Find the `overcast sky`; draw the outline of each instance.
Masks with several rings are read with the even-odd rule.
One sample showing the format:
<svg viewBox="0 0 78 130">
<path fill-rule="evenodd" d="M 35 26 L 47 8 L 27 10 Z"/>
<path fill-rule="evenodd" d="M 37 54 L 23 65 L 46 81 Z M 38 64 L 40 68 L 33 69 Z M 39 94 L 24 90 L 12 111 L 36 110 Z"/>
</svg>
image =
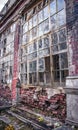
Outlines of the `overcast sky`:
<svg viewBox="0 0 78 130">
<path fill-rule="evenodd" d="M 0 12 L 1 10 L 5 4 L 8 0 L 0 0 Z"/>
</svg>

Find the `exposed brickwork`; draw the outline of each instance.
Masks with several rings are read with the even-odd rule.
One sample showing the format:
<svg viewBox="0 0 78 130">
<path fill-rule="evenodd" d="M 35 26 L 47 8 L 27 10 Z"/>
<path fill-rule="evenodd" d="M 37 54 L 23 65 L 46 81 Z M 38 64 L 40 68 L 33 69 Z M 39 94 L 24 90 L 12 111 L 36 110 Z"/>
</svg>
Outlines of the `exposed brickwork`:
<svg viewBox="0 0 78 130">
<path fill-rule="evenodd" d="M 66 2 L 66 18 L 67 22 L 66 20 L 67 24 L 67 28 L 68 40 L 68 49 L 69 63 L 69 75 L 78 75 L 78 0 L 70 0 L 72 1 L 68 0 Z"/>
</svg>

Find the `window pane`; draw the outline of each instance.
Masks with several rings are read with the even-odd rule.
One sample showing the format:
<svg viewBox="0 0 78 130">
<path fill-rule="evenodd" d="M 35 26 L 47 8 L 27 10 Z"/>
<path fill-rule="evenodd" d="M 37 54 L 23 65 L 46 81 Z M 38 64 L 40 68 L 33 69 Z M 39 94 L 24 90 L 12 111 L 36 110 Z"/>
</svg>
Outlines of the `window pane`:
<svg viewBox="0 0 78 130">
<path fill-rule="evenodd" d="M 56 81 L 60 81 L 60 72 L 58 71 L 54 71 L 54 80 Z"/>
<path fill-rule="evenodd" d="M 41 49 L 43 48 L 43 45 L 42 40 L 41 38 L 38 42 L 38 48 Z"/>
<path fill-rule="evenodd" d="M 39 51 L 38 55 L 39 57 L 43 57 L 44 55 L 44 51 L 42 50 L 40 51 Z"/>
<path fill-rule="evenodd" d="M 63 10 L 59 12 L 58 15 L 58 25 L 61 26 L 65 24 L 66 23 L 65 20 L 65 10 Z"/>
<path fill-rule="evenodd" d="M 62 68 L 68 68 L 68 64 L 67 53 L 63 53 L 61 54 L 60 55 L 61 67 Z"/>
<path fill-rule="evenodd" d="M 44 71 L 44 58 L 40 58 L 42 59 L 39 59 L 39 71 Z"/>
<path fill-rule="evenodd" d="M 36 40 L 33 44 L 33 51 L 36 51 L 37 49 L 37 44 Z"/>
<path fill-rule="evenodd" d="M 53 64 L 54 70 L 58 70 L 59 68 L 59 55 L 54 55 L 53 58 Z"/>
<path fill-rule="evenodd" d="M 61 30 L 59 32 L 59 41 L 60 43 L 66 41 L 66 33 L 65 29 Z"/>
<path fill-rule="evenodd" d="M 29 41 L 29 37 L 30 39 L 29 34 L 29 32 L 27 32 L 26 35 L 26 43 L 30 42 Z"/>
<path fill-rule="evenodd" d="M 44 19 L 47 19 L 49 16 L 49 10 L 47 5 L 44 9 Z"/>
<path fill-rule="evenodd" d="M 48 48 L 43 50 L 44 52 L 44 56 L 46 56 L 50 54 L 50 49 Z"/>
<path fill-rule="evenodd" d="M 32 29 L 32 38 L 38 37 L 37 36 L 37 27 L 36 27 Z"/>
<path fill-rule="evenodd" d="M 32 39 L 32 30 L 30 30 L 29 34 L 30 32 L 30 42 Z"/>
<path fill-rule="evenodd" d="M 37 25 L 37 16 L 36 14 L 33 18 L 33 27 Z"/>
<path fill-rule="evenodd" d="M 32 59 L 36 58 L 37 56 L 37 52 L 33 52 L 35 53 L 32 53 Z"/>
<path fill-rule="evenodd" d="M 23 26 L 23 33 L 27 32 L 28 30 L 28 22 L 26 22 Z"/>
<path fill-rule="evenodd" d="M 44 20 L 44 33 L 47 33 L 49 30 L 49 20 L 48 18 L 45 22 Z"/>
<path fill-rule="evenodd" d="M 38 14 L 38 21 L 39 23 L 43 21 L 43 10 L 41 10 Z"/>
<path fill-rule="evenodd" d="M 28 47 L 28 53 L 32 53 L 33 51 L 33 45 L 31 43 Z"/>
<path fill-rule="evenodd" d="M 58 11 L 64 8 L 64 0 L 57 0 L 58 10 Z"/>
<path fill-rule="evenodd" d="M 61 76 L 62 82 L 66 80 L 65 79 L 68 75 L 68 70 L 62 70 L 61 72 Z"/>
<path fill-rule="evenodd" d="M 45 37 L 44 40 L 44 47 L 49 47 L 49 37 Z"/>
<path fill-rule="evenodd" d="M 29 72 L 32 72 L 33 68 L 32 66 L 32 62 L 30 63 L 29 64 Z"/>
<path fill-rule="evenodd" d="M 39 31 L 39 36 L 43 35 L 44 28 L 44 24 L 42 22 L 39 26 L 39 30 L 38 33 Z"/>
<path fill-rule="evenodd" d="M 33 63 L 33 71 L 34 73 L 37 69 L 37 61 L 35 61 L 31 62 Z"/>
<path fill-rule="evenodd" d="M 40 82 L 44 82 L 44 73 L 39 73 L 39 80 Z"/>
<path fill-rule="evenodd" d="M 54 16 L 50 17 L 51 23 L 51 29 L 54 30 L 57 28 L 57 18 L 55 14 Z"/>
<path fill-rule="evenodd" d="M 52 45 L 54 45 L 58 43 L 58 38 L 57 33 L 54 33 L 51 35 L 52 39 Z"/>
<path fill-rule="evenodd" d="M 52 49 L 53 54 L 54 53 L 58 51 L 58 46 L 53 46 Z"/>
<path fill-rule="evenodd" d="M 60 46 L 60 50 L 66 49 L 67 47 L 66 43 L 62 43 L 58 46 Z"/>
<path fill-rule="evenodd" d="M 29 22 L 29 31 L 32 27 L 32 19 L 30 19 Z"/>
<path fill-rule="evenodd" d="M 54 0 L 54 1 L 50 3 L 50 12 L 52 16 L 55 12 L 56 14 L 56 0 Z"/>
<path fill-rule="evenodd" d="M 24 34 L 22 38 L 22 44 L 26 44 L 26 34 Z"/>
</svg>

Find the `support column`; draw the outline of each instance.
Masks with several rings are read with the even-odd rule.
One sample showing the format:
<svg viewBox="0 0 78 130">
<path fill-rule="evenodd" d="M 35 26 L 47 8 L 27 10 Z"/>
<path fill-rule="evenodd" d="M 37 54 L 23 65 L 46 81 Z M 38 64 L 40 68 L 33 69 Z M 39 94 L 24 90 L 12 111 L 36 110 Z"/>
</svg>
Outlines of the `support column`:
<svg viewBox="0 0 78 130">
<path fill-rule="evenodd" d="M 66 122 L 67 122 L 74 125 L 78 126 L 78 0 L 65 0 L 66 4 L 66 17 L 67 27 L 68 43 L 67 42 L 68 46 L 68 54 L 69 70 L 69 75 L 66 79 L 66 89 L 65 87 L 67 98 L 67 117 Z"/>
<path fill-rule="evenodd" d="M 19 53 L 18 52 L 19 48 L 19 44 L 20 40 L 19 41 L 20 35 L 20 19 L 18 18 L 17 20 L 15 33 L 14 42 L 14 54 L 13 67 L 13 73 L 12 86 L 12 104 L 15 105 L 16 105 L 17 99 L 17 90 L 16 89 L 17 81 L 19 77 L 18 78 L 19 75 L 19 71 L 18 73 L 19 67 L 19 63 L 18 65 L 19 61 Z"/>
</svg>

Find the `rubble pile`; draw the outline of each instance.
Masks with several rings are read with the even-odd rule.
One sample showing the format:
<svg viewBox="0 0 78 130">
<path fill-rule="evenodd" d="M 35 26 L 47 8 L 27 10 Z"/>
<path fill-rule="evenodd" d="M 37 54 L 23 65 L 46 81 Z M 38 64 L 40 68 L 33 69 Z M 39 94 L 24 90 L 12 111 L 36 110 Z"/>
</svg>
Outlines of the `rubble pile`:
<svg viewBox="0 0 78 130">
<path fill-rule="evenodd" d="M 42 114 L 46 115 L 47 113 L 47 116 L 51 116 L 59 119 L 62 121 L 64 121 L 66 116 L 66 95 L 64 93 L 58 94 L 56 94 L 49 99 L 48 98 L 46 91 L 45 92 L 41 92 L 35 93 L 35 89 L 30 90 L 30 89 L 26 90 L 22 90 L 21 95 L 21 101 L 25 104 L 31 108 L 35 108 L 41 110 Z"/>
<path fill-rule="evenodd" d="M 0 85 L 0 106 L 5 105 L 11 104 L 11 91 L 9 87 L 7 86 Z"/>
</svg>

